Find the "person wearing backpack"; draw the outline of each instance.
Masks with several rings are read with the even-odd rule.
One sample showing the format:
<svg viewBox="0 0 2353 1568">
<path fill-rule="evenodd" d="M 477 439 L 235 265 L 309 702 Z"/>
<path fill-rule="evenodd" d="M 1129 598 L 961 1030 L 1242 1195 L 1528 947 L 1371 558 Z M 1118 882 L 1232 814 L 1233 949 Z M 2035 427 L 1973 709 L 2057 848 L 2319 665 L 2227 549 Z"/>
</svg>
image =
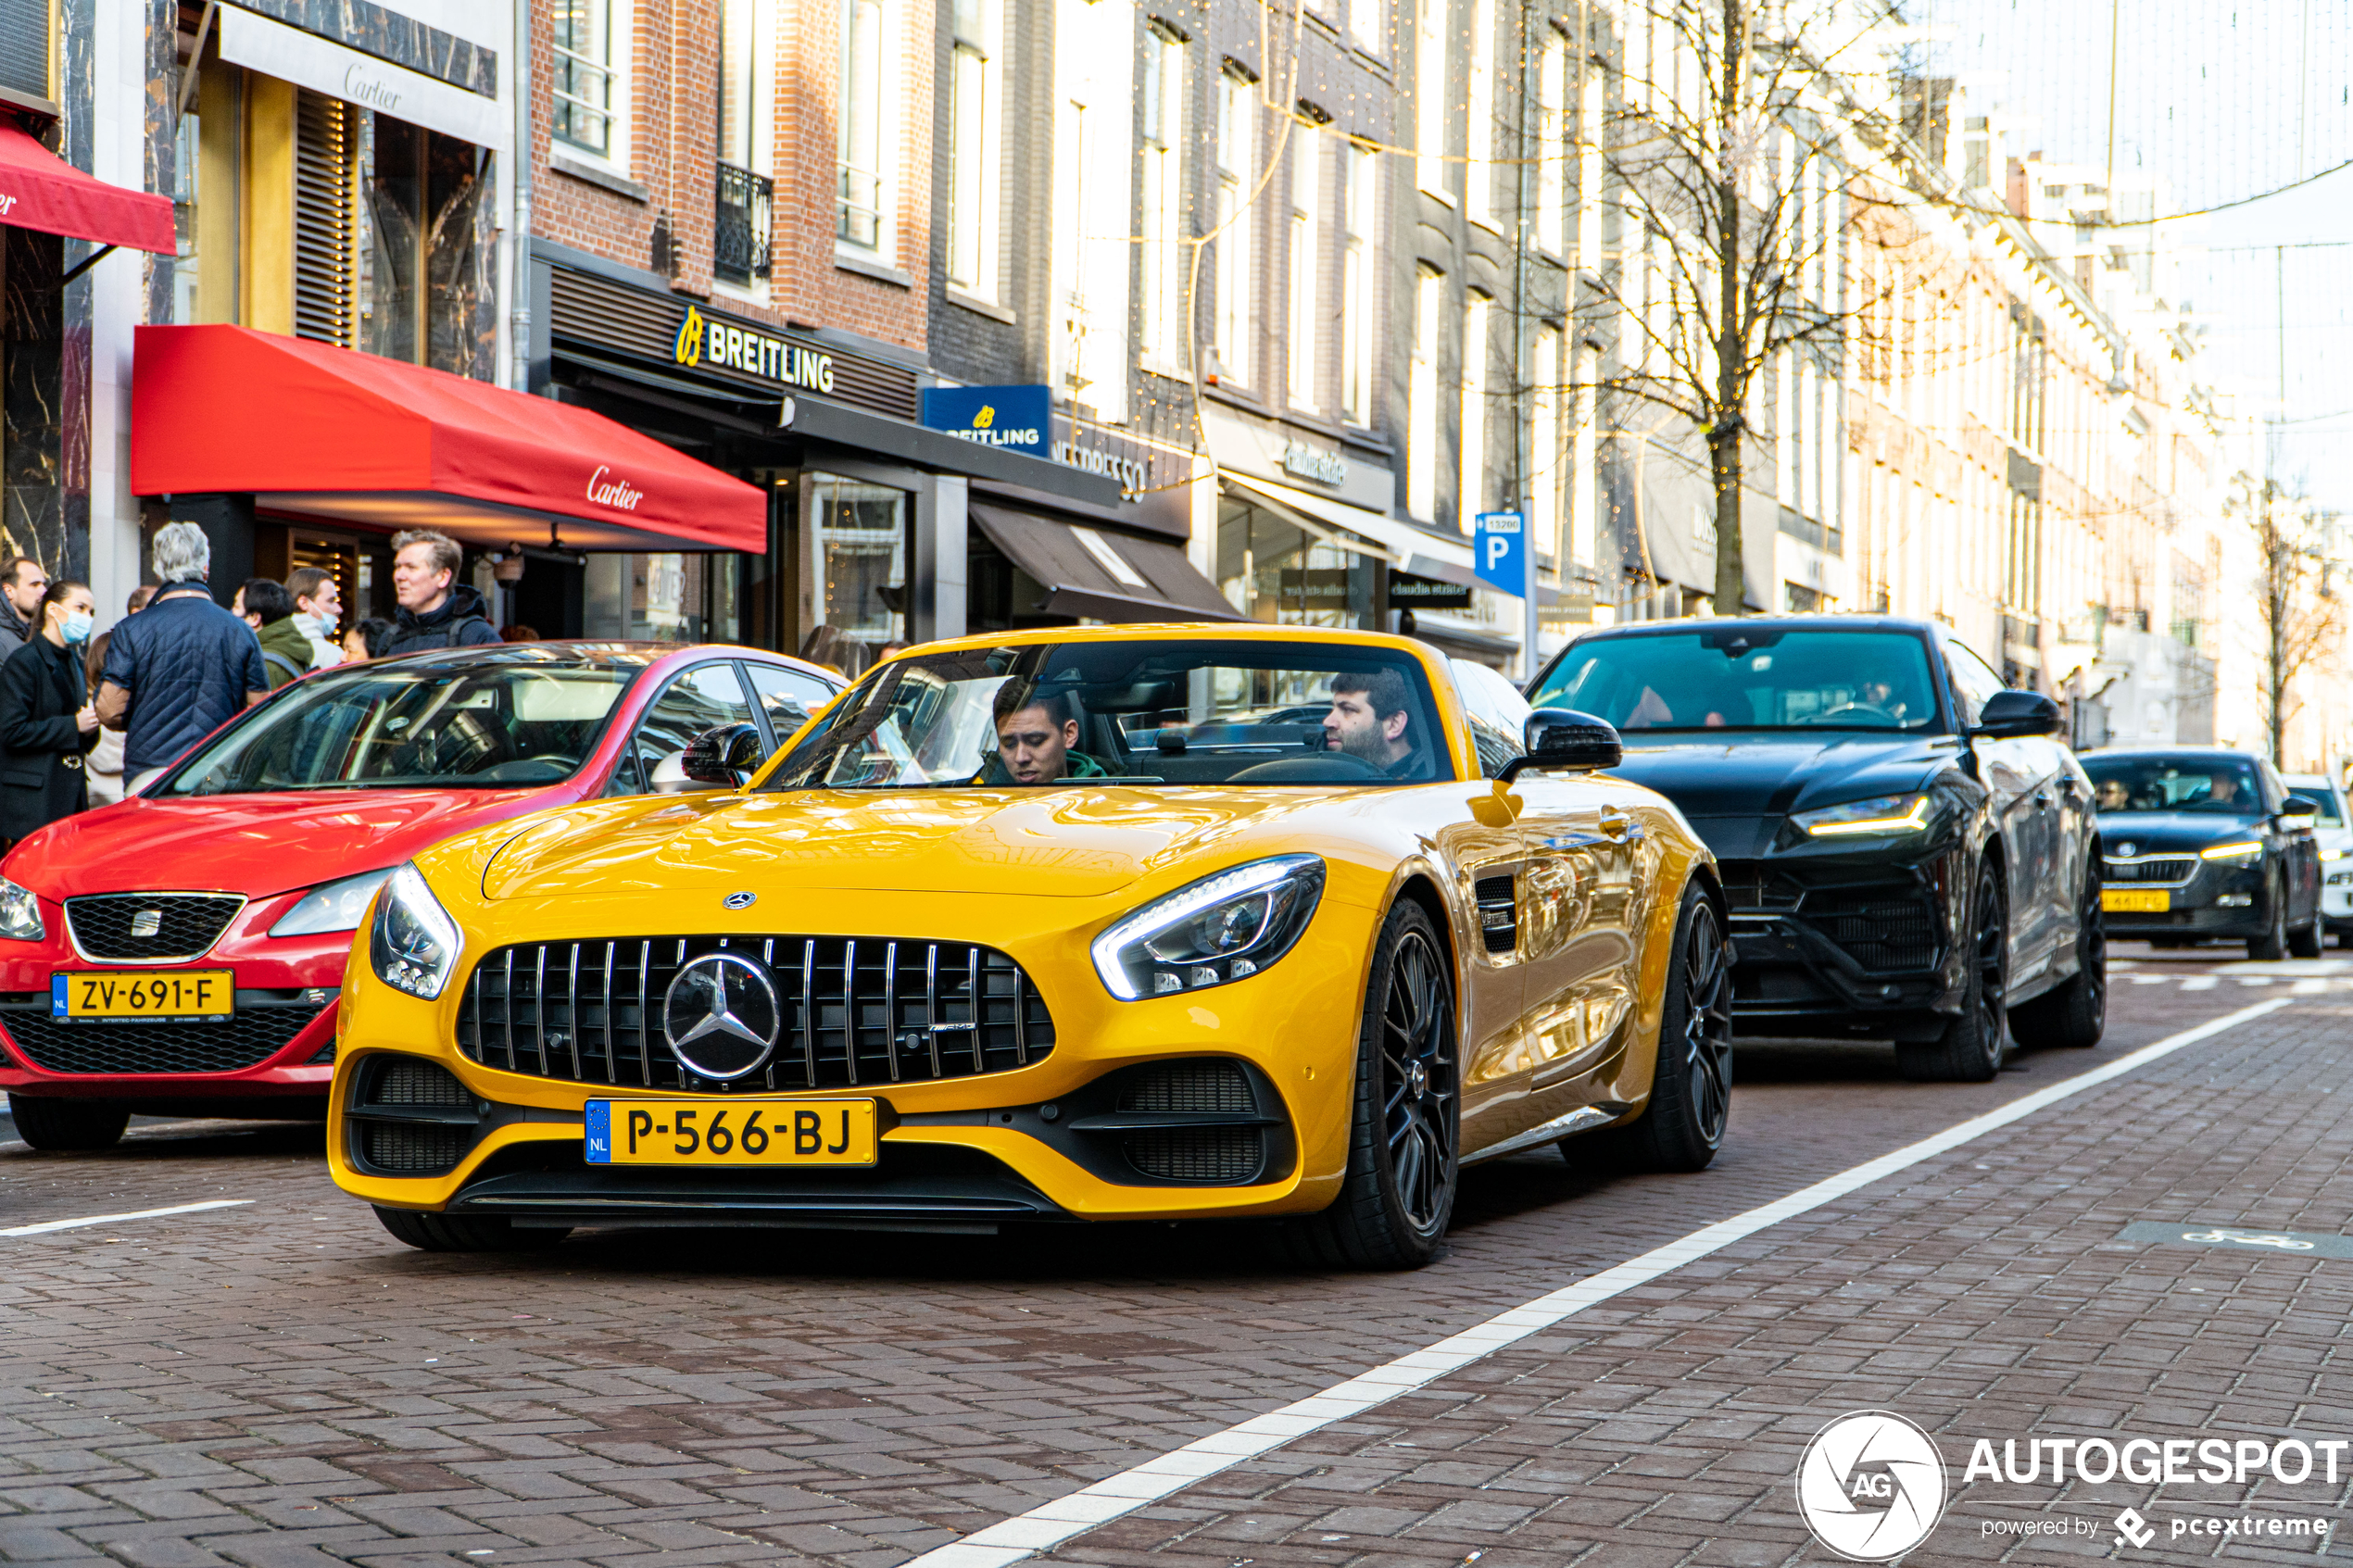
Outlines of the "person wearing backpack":
<svg viewBox="0 0 2353 1568">
<path fill-rule="evenodd" d="M 394 583 L 398 608 L 395 630 L 383 657 L 436 648 L 498 644 L 501 640 L 488 618 L 486 602 L 477 589 L 456 581 L 462 558 L 459 545 L 446 534 L 432 530 L 409 530 L 395 534 Z"/>
<path fill-rule="evenodd" d="M 275 691 L 308 671 L 315 650 L 297 621 L 294 597 L 283 584 L 268 578 L 255 578 L 242 584 L 233 608 L 257 633 L 271 689 Z"/>
</svg>

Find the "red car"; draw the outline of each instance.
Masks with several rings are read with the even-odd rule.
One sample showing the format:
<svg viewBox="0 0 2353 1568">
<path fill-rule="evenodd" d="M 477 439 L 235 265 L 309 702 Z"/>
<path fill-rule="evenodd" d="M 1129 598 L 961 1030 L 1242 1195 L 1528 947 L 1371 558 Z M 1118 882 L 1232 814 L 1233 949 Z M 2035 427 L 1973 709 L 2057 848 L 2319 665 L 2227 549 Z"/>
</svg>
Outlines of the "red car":
<svg viewBox="0 0 2353 1568">
<path fill-rule="evenodd" d="M 351 936 L 384 878 L 427 844 L 492 822 L 597 797 L 698 787 L 684 771 L 688 744 L 716 729 L 721 767 L 756 762 L 841 689 L 842 679 L 812 664 L 748 648 L 575 642 L 465 647 L 321 671 L 293 684 L 219 730 L 132 797 L 31 834 L 0 865 L 0 1073 L 19 1137 L 38 1149 L 94 1149 L 113 1144 L 130 1115 L 322 1115 L 334 1054 L 334 1015 Z"/>
</svg>

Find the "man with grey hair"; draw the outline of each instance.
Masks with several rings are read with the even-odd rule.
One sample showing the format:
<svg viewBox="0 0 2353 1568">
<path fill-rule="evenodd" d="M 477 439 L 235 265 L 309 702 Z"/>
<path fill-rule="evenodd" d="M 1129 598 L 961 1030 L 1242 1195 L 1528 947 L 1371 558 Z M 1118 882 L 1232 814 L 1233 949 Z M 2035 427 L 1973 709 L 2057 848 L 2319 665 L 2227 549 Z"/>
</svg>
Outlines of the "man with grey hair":
<svg viewBox="0 0 2353 1568">
<path fill-rule="evenodd" d="M 135 790 L 145 774 L 164 766 L 244 709 L 268 696 L 270 685 L 258 640 L 247 623 L 215 602 L 206 582 L 210 564 L 209 542 L 199 526 L 185 521 L 167 523 L 156 535 L 151 562 L 162 585 L 144 610 L 114 626 L 94 706 L 106 728 L 125 731 L 122 777 Z"/>
</svg>

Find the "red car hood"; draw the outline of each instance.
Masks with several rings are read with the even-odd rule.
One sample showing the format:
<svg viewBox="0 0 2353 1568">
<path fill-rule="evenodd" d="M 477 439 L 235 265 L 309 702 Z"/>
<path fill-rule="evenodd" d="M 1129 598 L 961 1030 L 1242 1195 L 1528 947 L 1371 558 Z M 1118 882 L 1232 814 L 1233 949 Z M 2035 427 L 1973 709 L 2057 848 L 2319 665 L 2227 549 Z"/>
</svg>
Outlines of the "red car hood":
<svg viewBox="0 0 2353 1568">
<path fill-rule="evenodd" d="M 26 840 L 6 862 L 6 875 L 49 899 L 117 890 L 221 890 L 257 898 L 397 864 L 434 842 L 555 802 L 555 791 L 534 789 L 497 791 L 333 791 L 154 801 L 137 798 L 63 820 Z"/>
</svg>

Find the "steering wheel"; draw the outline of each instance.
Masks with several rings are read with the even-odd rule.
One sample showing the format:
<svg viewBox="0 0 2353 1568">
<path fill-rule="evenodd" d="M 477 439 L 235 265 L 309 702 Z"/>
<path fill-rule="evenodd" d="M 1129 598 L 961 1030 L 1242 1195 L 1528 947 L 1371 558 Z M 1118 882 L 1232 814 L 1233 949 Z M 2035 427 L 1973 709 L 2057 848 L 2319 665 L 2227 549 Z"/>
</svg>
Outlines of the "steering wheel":
<svg viewBox="0 0 2353 1568">
<path fill-rule="evenodd" d="M 1388 775 L 1380 769 L 1358 756 L 1345 751 L 1325 751 L 1310 755 L 1284 758 L 1239 770 L 1227 780 L 1232 784 L 1340 784 L 1386 780 Z"/>
<path fill-rule="evenodd" d="M 1818 714 L 1809 716 L 1803 721 L 1809 724 L 1824 724 L 1841 721 L 1844 715 L 1869 715 L 1871 719 L 1890 724 L 1895 723 L 1894 716 L 1886 710 L 1869 704 L 1857 703 L 1845 703 Z"/>
</svg>

